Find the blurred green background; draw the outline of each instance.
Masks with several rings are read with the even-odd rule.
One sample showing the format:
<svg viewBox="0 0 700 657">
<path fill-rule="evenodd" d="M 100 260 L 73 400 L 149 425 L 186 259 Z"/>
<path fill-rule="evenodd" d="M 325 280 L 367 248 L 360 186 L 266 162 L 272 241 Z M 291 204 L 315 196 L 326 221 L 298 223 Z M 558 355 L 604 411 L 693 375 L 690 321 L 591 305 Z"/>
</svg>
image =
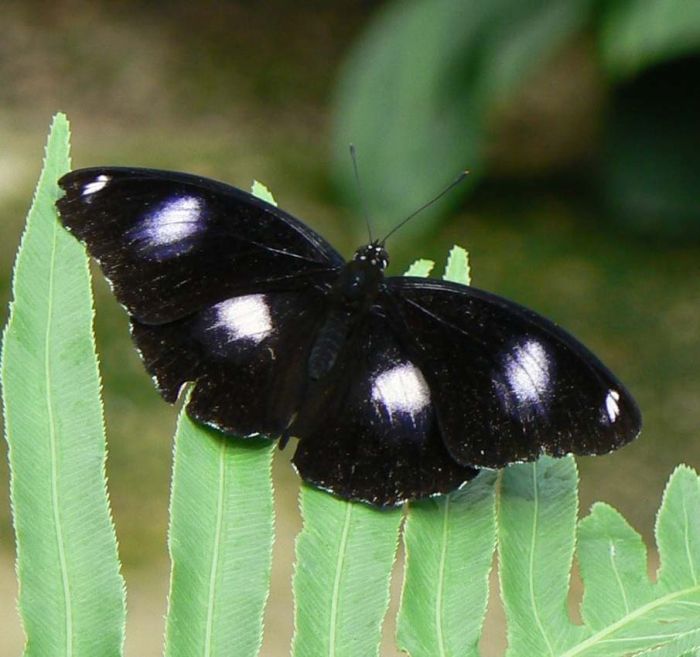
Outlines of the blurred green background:
<svg viewBox="0 0 700 657">
<path fill-rule="evenodd" d="M 6 308 L 12 262 L 41 162 L 41 151 L 52 112 L 64 110 L 72 121 L 74 166 L 121 164 L 185 170 L 222 179 L 245 188 L 257 177 L 272 189 L 280 205 L 319 230 L 348 257 L 365 233 L 352 181 L 347 143 L 357 144 L 367 204 L 377 227 L 390 227 L 466 168 L 471 171 L 470 181 L 391 240 L 392 273 L 400 273 L 416 257 L 431 257 L 441 265 L 451 244 L 459 243 L 471 251 L 473 284 L 519 301 L 556 320 L 590 346 L 627 384 L 644 410 L 645 429 L 638 442 L 608 457 L 580 459 L 583 511 L 597 498 L 614 503 L 651 541 L 654 515 L 666 479 L 678 462 L 700 465 L 700 2 L 681 0 L 455 0 L 291 2 L 4 2 L 0 11 L 0 290 Z M 95 277 L 97 342 L 102 366 L 109 447 L 110 492 L 129 594 L 128 655 L 159 656 L 167 579 L 166 529 L 171 441 L 177 411 L 160 401 L 129 342 L 126 317 L 99 276 Z M 298 484 L 285 452 L 277 455 L 278 540 L 263 655 L 286 655 L 292 624 L 290 578 L 294 535 L 300 525 L 295 501 Z M 0 464 L 0 657 L 19 654 L 22 641 L 14 600 L 13 546 L 4 442 Z M 495 602 L 483 648 L 486 656 L 502 651 L 500 616 Z M 383 654 L 395 655 L 388 629 Z"/>
</svg>

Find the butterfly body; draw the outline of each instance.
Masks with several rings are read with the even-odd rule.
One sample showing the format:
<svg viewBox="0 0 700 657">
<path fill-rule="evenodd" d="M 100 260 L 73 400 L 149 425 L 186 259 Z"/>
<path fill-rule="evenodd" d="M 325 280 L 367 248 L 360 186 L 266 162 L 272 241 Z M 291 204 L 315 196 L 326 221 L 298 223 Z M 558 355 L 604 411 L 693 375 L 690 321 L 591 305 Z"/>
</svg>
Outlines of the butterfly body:
<svg viewBox="0 0 700 657">
<path fill-rule="evenodd" d="M 452 491 L 478 474 L 478 469 L 534 459 L 541 454 L 603 454 L 634 439 L 642 420 L 632 397 L 608 369 L 578 341 L 548 320 L 508 300 L 471 287 L 428 279 L 385 276 L 389 256 L 379 240 L 361 247 L 347 263 L 321 236 L 283 211 L 229 185 L 186 174 L 142 169 L 101 168 L 73 171 L 59 181 L 66 194 L 57 204 L 62 222 L 96 258 L 130 316 L 133 339 L 163 398 L 174 403 L 186 383 L 194 383 L 186 410 L 193 418 L 235 436 L 299 437 L 293 463 L 305 481 L 347 498 L 384 506 Z"/>
<path fill-rule="evenodd" d="M 312 379 L 317 380 L 330 372 L 344 343 L 358 324 L 371 309 L 382 287 L 384 279 L 383 272 L 388 263 L 388 256 L 384 248 L 377 243 L 372 243 L 357 250 L 355 257 L 341 268 L 331 291 L 328 314 L 316 337 L 309 360 L 308 374 Z"/>
</svg>

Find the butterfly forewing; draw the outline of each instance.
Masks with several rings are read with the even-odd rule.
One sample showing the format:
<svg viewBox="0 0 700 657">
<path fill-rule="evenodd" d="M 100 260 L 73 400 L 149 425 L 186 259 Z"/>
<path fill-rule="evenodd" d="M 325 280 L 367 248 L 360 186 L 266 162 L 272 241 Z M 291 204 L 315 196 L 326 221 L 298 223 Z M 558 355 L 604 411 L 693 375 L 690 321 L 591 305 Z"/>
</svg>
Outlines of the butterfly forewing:
<svg viewBox="0 0 700 657">
<path fill-rule="evenodd" d="M 344 261 L 328 243 L 302 223 L 268 203 L 228 185 L 190 175 L 143 169 L 97 168 L 73 171 L 59 181 L 66 194 L 57 204 L 63 224 L 89 247 L 90 254 L 98 260 L 118 299 L 136 319 L 145 323 L 160 323 L 174 321 L 234 295 L 278 289 L 294 289 L 328 284 Z"/>
<path fill-rule="evenodd" d="M 459 464 L 449 455 L 442 440 L 435 415 L 432 393 L 421 371 L 402 346 L 384 317 L 372 314 L 354 333 L 343 348 L 330 378 L 312 385 L 290 433 L 301 436 L 293 461 L 303 479 L 346 498 L 366 501 L 381 506 L 397 504 L 405 500 L 425 497 L 453 490 L 476 475 L 477 471 Z"/>
<path fill-rule="evenodd" d="M 417 278 L 388 278 L 386 303 L 394 308 L 403 326 L 405 339 L 412 344 L 431 388 L 444 440 L 449 452 L 458 462 L 479 467 L 500 467 L 518 461 L 533 460 L 543 453 L 559 456 L 569 453 L 584 454 L 601 454 L 622 446 L 637 436 L 641 425 L 639 410 L 629 393 L 604 365 L 578 341 L 548 320 L 510 301 L 466 286 Z"/>
</svg>

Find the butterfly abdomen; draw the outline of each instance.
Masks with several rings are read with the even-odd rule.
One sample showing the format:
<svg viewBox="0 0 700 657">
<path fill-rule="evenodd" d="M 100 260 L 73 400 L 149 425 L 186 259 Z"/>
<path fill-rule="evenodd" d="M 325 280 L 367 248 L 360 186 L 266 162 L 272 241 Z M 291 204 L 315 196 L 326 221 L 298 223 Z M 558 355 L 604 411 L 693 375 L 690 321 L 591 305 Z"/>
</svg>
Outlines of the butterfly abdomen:
<svg viewBox="0 0 700 657">
<path fill-rule="evenodd" d="M 319 380 L 330 371 L 335 363 L 339 353 L 348 336 L 353 313 L 339 309 L 331 312 L 321 327 L 313 345 L 308 362 L 308 375 L 313 380 Z"/>
<path fill-rule="evenodd" d="M 331 371 L 338 357 L 339 353 L 353 326 L 357 322 L 366 314 L 377 296 L 383 279 L 383 269 L 386 261 L 372 260 L 370 261 L 358 258 L 347 263 L 341 270 L 331 293 L 330 311 L 319 331 L 312 348 L 308 363 L 308 375 L 313 380 L 318 380 Z"/>
</svg>

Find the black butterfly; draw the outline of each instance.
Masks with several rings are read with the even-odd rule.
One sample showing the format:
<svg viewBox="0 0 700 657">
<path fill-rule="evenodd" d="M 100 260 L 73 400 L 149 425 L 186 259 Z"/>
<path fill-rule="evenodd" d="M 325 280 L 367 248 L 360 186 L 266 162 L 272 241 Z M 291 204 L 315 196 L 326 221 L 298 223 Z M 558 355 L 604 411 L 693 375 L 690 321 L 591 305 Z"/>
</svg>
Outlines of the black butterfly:
<svg viewBox="0 0 700 657">
<path fill-rule="evenodd" d="M 131 317 L 132 337 L 163 398 L 174 403 L 186 382 L 195 382 L 187 410 L 194 419 L 238 437 L 264 435 L 300 438 L 293 461 L 303 479 L 340 497 L 385 506 L 454 490 L 477 474 L 479 468 L 496 468 L 548 454 L 600 454 L 618 448 L 639 435 L 641 415 L 631 395 L 605 366 L 578 341 L 546 319 L 510 301 L 467 286 L 423 278 L 383 276 L 389 258 L 381 240 L 362 246 L 348 263 L 322 237 L 284 211 L 232 186 L 191 175 L 146 169 L 94 168 L 72 171 L 59 181 L 66 194 L 57 203 L 62 221 L 99 262 L 116 295 Z"/>
</svg>

